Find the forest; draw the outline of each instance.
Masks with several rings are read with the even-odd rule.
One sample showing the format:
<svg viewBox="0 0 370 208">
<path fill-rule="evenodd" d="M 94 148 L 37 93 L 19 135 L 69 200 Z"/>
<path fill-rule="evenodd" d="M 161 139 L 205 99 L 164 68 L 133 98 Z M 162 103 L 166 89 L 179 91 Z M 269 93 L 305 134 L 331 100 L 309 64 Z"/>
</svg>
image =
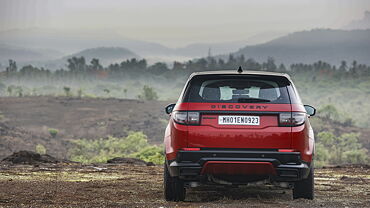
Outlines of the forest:
<svg viewBox="0 0 370 208">
<path fill-rule="evenodd" d="M 144 58 L 140 60 L 135 58 L 118 63 L 111 64 L 105 67 L 101 65 L 98 59 L 94 58 L 89 62 L 83 57 L 72 57 L 67 60 L 66 67 L 55 71 L 43 68 L 39 68 L 29 65 L 18 68 L 15 61 L 9 59 L 9 66 L 6 67 L 6 71 L 0 72 L 0 96 L 35 96 L 44 95 L 86 97 L 113 97 L 117 98 L 142 99 L 176 100 L 188 76 L 193 72 L 211 70 L 236 70 L 239 65 L 245 70 L 267 71 L 288 73 L 295 83 L 305 104 L 310 104 L 319 108 L 326 105 L 331 104 L 352 119 L 355 124 L 362 127 L 367 127 L 370 123 L 369 101 L 370 77 L 370 66 L 359 63 L 355 60 L 350 63 L 343 61 L 337 66 L 320 61 L 310 64 L 295 63 L 288 66 L 275 63 L 274 58 L 270 57 L 264 62 L 260 63 L 252 59 L 246 59 L 243 55 L 236 57 L 230 55 L 227 60 L 217 59 L 211 57 L 188 61 L 183 63 L 175 62 L 170 66 L 165 63 L 159 62 L 149 66 Z"/>
</svg>

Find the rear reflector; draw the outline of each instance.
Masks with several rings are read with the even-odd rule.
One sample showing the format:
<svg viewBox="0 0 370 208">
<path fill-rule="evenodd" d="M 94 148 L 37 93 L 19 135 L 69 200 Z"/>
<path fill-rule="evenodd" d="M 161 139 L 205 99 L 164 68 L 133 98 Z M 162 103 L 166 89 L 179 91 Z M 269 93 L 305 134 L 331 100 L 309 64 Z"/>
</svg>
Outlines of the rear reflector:
<svg viewBox="0 0 370 208">
<path fill-rule="evenodd" d="M 188 151 L 200 151 L 200 148 L 183 148 L 183 150 Z"/>
<path fill-rule="evenodd" d="M 278 149 L 278 152 L 294 152 L 294 150 L 292 149 Z"/>
</svg>

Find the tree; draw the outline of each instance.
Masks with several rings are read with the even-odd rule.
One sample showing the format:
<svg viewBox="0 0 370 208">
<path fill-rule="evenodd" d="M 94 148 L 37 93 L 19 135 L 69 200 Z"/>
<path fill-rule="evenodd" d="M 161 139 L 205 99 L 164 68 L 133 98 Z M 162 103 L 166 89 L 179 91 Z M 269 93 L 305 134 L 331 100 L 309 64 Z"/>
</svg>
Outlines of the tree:
<svg viewBox="0 0 370 208">
<path fill-rule="evenodd" d="M 275 63 L 275 61 L 273 57 L 268 57 L 267 62 L 268 63 L 264 63 L 264 67 L 267 71 L 271 71 L 272 72 L 276 71 L 277 67 Z"/>
<path fill-rule="evenodd" d="M 148 68 L 149 72 L 150 72 L 155 75 L 161 75 L 169 71 L 169 70 L 166 64 L 164 63 L 158 62 L 153 65 L 149 67 Z"/>
<path fill-rule="evenodd" d="M 350 74 L 350 76 L 354 77 L 358 77 L 359 73 L 358 72 L 358 68 L 357 61 L 354 60 L 352 63 L 352 65 L 349 70 Z"/>
<path fill-rule="evenodd" d="M 90 68 L 94 71 L 97 71 L 102 69 L 103 68 L 101 64 L 99 63 L 99 59 L 93 58 L 90 63 L 91 63 L 91 64 Z"/>
<path fill-rule="evenodd" d="M 251 58 L 249 58 L 245 63 L 245 68 L 248 70 L 261 70 L 261 65 L 253 59 Z"/>
<path fill-rule="evenodd" d="M 10 66 L 6 67 L 6 72 L 7 74 L 12 73 L 18 72 L 17 71 L 17 66 L 16 62 L 11 59 L 9 61 L 9 65 Z"/>
<path fill-rule="evenodd" d="M 227 67 L 230 68 L 236 68 L 237 66 L 236 67 L 237 63 L 236 60 L 232 54 L 229 54 L 228 60 L 227 63 Z"/>
<path fill-rule="evenodd" d="M 218 67 L 216 59 L 212 58 L 214 57 L 209 57 L 207 61 L 208 61 L 207 68 L 211 70 L 215 70 L 219 68 Z"/>
<path fill-rule="evenodd" d="M 341 61 L 341 66 L 340 64 L 339 71 L 342 72 L 346 72 L 348 67 L 347 68 L 347 64 L 346 61 L 342 60 L 344 61 Z"/>
<path fill-rule="evenodd" d="M 71 96 L 71 91 L 70 93 L 71 89 L 71 88 L 66 86 L 64 87 L 63 88 L 63 89 L 65 93 L 65 94 L 67 97 Z"/>
<path fill-rule="evenodd" d="M 284 64 L 282 63 L 281 63 L 278 70 L 280 72 L 286 72 L 286 68 Z"/>
<path fill-rule="evenodd" d="M 72 72 L 78 73 L 79 72 L 84 72 L 86 69 L 86 62 L 84 57 L 74 57 L 67 59 L 68 64 L 67 65 L 68 69 Z"/>
<path fill-rule="evenodd" d="M 157 94 L 154 90 L 154 89 L 146 85 L 145 84 L 140 95 L 138 95 L 138 98 L 144 100 L 156 100 L 158 99 L 158 95 Z"/>
<path fill-rule="evenodd" d="M 184 70 L 184 64 L 176 61 L 173 63 L 173 70 L 176 71 L 180 71 Z"/>
</svg>

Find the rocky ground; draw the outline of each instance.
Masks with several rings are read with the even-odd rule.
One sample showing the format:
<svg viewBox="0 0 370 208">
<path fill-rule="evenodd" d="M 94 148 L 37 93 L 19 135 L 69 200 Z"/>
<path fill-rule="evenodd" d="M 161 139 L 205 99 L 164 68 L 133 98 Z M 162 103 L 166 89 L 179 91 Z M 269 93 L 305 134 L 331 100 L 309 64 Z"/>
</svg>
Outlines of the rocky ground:
<svg viewBox="0 0 370 208">
<path fill-rule="evenodd" d="M 315 190 L 316 196 L 315 200 L 293 200 L 291 190 L 263 186 L 234 188 L 228 187 L 200 187 L 189 190 L 185 202 L 167 202 L 163 200 L 162 183 L 162 166 L 149 166 L 113 164 L 88 165 L 57 163 L 44 163 L 37 165 L 14 165 L 4 164 L 0 166 L 0 207 L 273 207 L 370 207 L 370 170 L 369 166 L 327 168 L 323 169 L 317 169 L 315 177 Z"/>
</svg>

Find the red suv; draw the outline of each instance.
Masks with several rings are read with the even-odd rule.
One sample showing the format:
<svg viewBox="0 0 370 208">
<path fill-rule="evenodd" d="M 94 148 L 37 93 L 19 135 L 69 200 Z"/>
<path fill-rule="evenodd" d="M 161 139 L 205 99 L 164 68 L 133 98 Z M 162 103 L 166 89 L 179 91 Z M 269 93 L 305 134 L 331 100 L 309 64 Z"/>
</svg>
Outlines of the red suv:
<svg viewBox="0 0 370 208">
<path fill-rule="evenodd" d="M 239 71 L 214 71 L 193 73 L 188 80 L 177 103 L 168 105 L 165 110 L 170 116 L 164 139 L 166 159 L 164 167 L 164 192 L 166 201 L 181 201 L 185 199 L 186 188 L 193 187 L 203 184 L 241 185 L 259 181 L 284 187 L 293 187 L 293 199 L 299 198 L 314 199 L 314 180 L 313 157 L 315 151 L 314 136 L 308 117 L 314 115 L 316 110 L 310 106 L 302 104 L 297 91 L 288 74 L 256 71 Z"/>
</svg>

